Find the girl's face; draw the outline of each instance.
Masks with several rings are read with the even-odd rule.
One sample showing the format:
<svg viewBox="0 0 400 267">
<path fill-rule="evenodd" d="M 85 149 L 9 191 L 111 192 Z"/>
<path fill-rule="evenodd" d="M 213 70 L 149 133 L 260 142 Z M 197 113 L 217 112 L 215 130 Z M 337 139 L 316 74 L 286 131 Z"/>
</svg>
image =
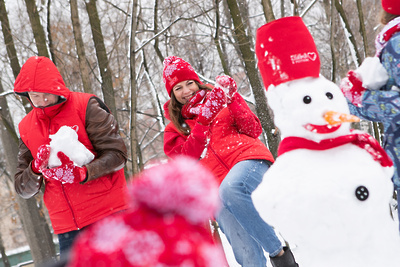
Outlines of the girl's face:
<svg viewBox="0 0 400 267">
<path fill-rule="evenodd" d="M 175 97 L 178 102 L 182 104 L 186 104 L 191 97 L 199 90 L 199 86 L 197 84 L 194 80 L 187 80 L 176 84 L 172 89 Z"/>
<path fill-rule="evenodd" d="M 57 95 L 46 93 L 32 92 L 28 92 L 28 94 L 33 105 L 40 108 L 46 107 L 57 103 L 58 99 L 59 96 Z"/>
</svg>

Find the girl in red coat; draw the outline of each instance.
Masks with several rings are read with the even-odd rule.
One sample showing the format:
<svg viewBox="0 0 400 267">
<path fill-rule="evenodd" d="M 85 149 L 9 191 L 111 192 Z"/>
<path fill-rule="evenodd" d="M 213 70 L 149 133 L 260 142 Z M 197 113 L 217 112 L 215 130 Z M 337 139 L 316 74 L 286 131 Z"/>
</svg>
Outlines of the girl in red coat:
<svg viewBox="0 0 400 267">
<path fill-rule="evenodd" d="M 187 155 L 197 159 L 214 173 L 220 183 L 219 191 L 222 207 L 216 217 L 218 223 L 231 245 L 237 262 L 243 266 L 266 266 L 263 249 L 268 252 L 273 266 L 295 267 L 297 265 L 289 248 L 283 248 L 273 229 L 263 221 L 255 209 L 250 195 L 260 183 L 264 174 L 272 163 L 273 158 L 270 152 L 258 138 L 262 132 L 260 121 L 249 108 L 242 97 L 236 91 L 236 84 L 230 76 L 217 76 L 217 86 L 213 89 L 201 82 L 191 65 L 180 58 L 172 56 L 164 59 L 164 66 L 163 79 L 168 93 L 171 98 L 164 106 L 166 117 L 172 122 L 167 125 L 164 135 L 164 150 L 167 156 Z"/>
</svg>

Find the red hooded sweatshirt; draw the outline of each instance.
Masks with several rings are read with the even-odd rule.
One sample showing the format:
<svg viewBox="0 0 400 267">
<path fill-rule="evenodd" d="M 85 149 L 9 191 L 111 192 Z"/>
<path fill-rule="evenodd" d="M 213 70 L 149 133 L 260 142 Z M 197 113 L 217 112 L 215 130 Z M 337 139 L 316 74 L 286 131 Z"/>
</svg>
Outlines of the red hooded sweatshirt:
<svg viewBox="0 0 400 267">
<path fill-rule="evenodd" d="M 50 143 L 49 135 L 57 132 L 61 126 L 69 126 L 77 130 L 78 140 L 86 146 L 95 156 L 95 161 L 98 156 L 91 142 L 85 129 L 85 119 L 88 102 L 94 95 L 70 91 L 65 85 L 61 76 L 55 65 L 47 57 L 31 57 L 23 66 L 15 82 L 14 90 L 18 95 L 28 96 L 28 92 L 50 93 L 61 97 L 61 101 L 54 105 L 41 108 L 34 107 L 22 120 L 19 124 L 20 137 L 35 159 L 39 146 Z M 72 183 L 62 184 L 59 180 L 45 179 L 44 201 L 49 213 L 54 233 L 58 234 L 80 229 L 113 213 L 127 208 L 127 202 L 125 196 L 126 183 L 123 168 L 88 182 L 84 184 Z"/>
</svg>

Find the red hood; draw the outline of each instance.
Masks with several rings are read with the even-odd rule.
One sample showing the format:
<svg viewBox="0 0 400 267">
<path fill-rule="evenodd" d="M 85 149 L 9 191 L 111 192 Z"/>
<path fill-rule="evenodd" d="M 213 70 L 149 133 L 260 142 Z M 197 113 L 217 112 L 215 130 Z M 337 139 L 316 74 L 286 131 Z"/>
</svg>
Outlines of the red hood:
<svg viewBox="0 0 400 267">
<path fill-rule="evenodd" d="M 67 99 L 70 93 L 70 91 L 65 85 L 62 77 L 57 68 L 54 64 L 49 58 L 43 57 L 30 57 L 22 67 L 20 72 L 15 81 L 14 86 L 14 92 L 17 94 L 28 97 L 28 92 L 33 92 L 48 93 L 61 96 Z"/>
</svg>

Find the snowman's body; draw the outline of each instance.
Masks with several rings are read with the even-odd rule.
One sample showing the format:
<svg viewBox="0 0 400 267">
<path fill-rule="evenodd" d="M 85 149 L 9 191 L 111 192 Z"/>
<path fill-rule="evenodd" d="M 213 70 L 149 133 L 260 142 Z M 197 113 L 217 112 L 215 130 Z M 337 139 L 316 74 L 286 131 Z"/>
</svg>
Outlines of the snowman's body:
<svg viewBox="0 0 400 267">
<path fill-rule="evenodd" d="M 253 194 L 253 201 L 262 218 L 277 229 L 289 243 L 296 246 L 295 255 L 301 267 L 359 267 L 400 266 L 400 238 L 396 222 L 391 218 L 389 205 L 394 191 L 391 179 L 393 167 L 384 167 L 366 150 L 350 143 L 329 149 L 315 150 L 303 148 L 290 150 L 278 157 L 276 161 L 266 173 L 262 182 Z M 348 113 L 346 100 L 336 85 L 321 77 L 307 79 L 269 89 L 267 97 L 275 116 L 275 123 L 281 131 L 283 138 L 293 136 L 307 139 L 315 142 L 350 134 L 348 122 L 334 129 L 330 126 L 319 132 L 325 123 L 322 118 L 325 112 L 333 110 Z M 312 100 L 307 104 L 306 97 Z"/>
</svg>

